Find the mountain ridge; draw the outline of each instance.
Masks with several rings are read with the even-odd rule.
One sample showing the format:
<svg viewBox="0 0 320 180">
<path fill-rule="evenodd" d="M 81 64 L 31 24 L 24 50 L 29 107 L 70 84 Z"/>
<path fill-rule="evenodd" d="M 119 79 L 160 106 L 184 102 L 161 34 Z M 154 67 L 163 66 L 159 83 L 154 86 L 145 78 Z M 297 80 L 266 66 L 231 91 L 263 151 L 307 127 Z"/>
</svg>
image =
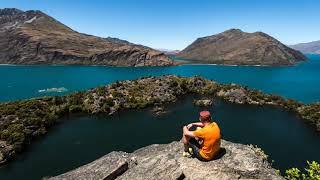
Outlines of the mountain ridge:
<svg viewBox="0 0 320 180">
<path fill-rule="evenodd" d="M 319 54 L 320 54 L 320 40 L 316 41 L 315 41 L 303 43 L 300 43 L 293 45 L 288 46 L 294 49 L 298 50 L 304 53 Z"/>
<path fill-rule="evenodd" d="M 306 57 L 301 53 L 286 46 L 279 41 L 267 34 L 262 32 L 247 33 L 239 29 L 230 29 L 215 35 L 201 37 L 197 39 L 178 54 L 177 57 L 195 60 L 195 61 L 219 64 L 246 65 L 291 65 L 301 61 L 306 60 Z"/>
<path fill-rule="evenodd" d="M 91 65 L 132 66 L 162 66 L 173 65 L 172 60 L 163 53 L 158 51 L 141 45 L 137 45 L 124 40 L 113 38 L 103 38 L 77 32 L 51 17 L 40 11 L 22 11 L 18 9 L 5 8 L 7 9 L 0 9 L 0 63 L 5 64 L 72 64 Z"/>
</svg>

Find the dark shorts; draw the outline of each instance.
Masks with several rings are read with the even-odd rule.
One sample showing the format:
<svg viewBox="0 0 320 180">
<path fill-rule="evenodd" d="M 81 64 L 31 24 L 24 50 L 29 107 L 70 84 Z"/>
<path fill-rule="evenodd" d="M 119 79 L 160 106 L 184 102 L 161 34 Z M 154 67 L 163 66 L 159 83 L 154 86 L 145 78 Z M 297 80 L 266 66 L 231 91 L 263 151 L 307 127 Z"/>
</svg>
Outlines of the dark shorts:
<svg viewBox="0 0 320 180">
<path fill-rule="evenodd" d="M 192 157 L 196 158 L 201 161 L 209 161 L 207 160 L 201 156 L 200 152 L 201 146 L 197 140 L 193 138 L 190 138 L 188 145 L 190 149 L 191 147 L 193 152 L 192 155 Z"/>
</svg>

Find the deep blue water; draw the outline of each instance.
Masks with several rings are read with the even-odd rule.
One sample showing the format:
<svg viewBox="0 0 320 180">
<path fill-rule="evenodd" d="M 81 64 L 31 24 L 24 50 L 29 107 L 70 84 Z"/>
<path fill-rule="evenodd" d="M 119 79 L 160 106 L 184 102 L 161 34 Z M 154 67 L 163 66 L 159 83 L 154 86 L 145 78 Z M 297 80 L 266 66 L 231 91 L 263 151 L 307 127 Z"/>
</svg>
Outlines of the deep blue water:
<svg viewBox="0 0 320 180">
<path fill-rule="evenodd" d="M 180 99 L 177 103 L 171 104 L 167 107 L 168 113 L 158 117 L 153 115 L 149 109 L 139 110 L 132 110 L 117 114 L 113 117 L 100 115 L 98 116 L 82 115 L 72 116 L 66 119 L 64 123 L 54 127 L 44 138 L 40 139 L 30 146 L 28 150 L 14 161 L 0 168 L 0 179 L 26 179 L 35 180 L 40 179 L 45 176 L 52 176 L 66 172 L 79 166 L 90 162 L 112 151 L 122 151 L 131 152 L 141 147 L 156 143 L 168 143 L 181 138 L 182 126 L 191 122 L 197 121 L 199 112 L 202 108 L 194 107 L 192 103 L 193 97 L 188 97 Z M 232 104 L 216 99 L 213 107 L 209 109 L 212 113 L 214 118 L 221 128 L 223 138 L 235 142 L 246 144 L 255 144 L 262 148 L 269 156 L 270 160 L 274 160 L 273 166 L 283 171 L 288 168 L 293 167 L 304 168 L 306 160 L 313 160 L 320 161 L 320 135 L 309 126 L 302 121 L 294 114 L 277 108 L 266 106 L 242 105 Z"/>
<path fill-rule="evenodd" d="M 175 74 L 183 76 L 190 76 L 199 75 L 223 83 L 236 83 L 262 90 L 265 92 L 278 94 L 286 97 L 296 99 L 308 103 L 320 100 L 320 55 L 308 55 L 310 60 L 293 66 L 285 67 L 263 67 L 241 66 L 200 65 L 185 65 L 170 67 L 141 67 L 137 68 L 131 67 L 115 67 L 93 66 L 16 66 L 4 65 L 0 66 L 0 101 L 8 101 L 48 95 L 60 95 L 69 93 L 80 90 L 83 90 L 121 80 L 134 79 L 144 76 L 154 76 L 170 74 Z M 50 88 L 61 88 L 61 92 L 47 92 L 46 90 L 56 91 Z"/>
</svg>

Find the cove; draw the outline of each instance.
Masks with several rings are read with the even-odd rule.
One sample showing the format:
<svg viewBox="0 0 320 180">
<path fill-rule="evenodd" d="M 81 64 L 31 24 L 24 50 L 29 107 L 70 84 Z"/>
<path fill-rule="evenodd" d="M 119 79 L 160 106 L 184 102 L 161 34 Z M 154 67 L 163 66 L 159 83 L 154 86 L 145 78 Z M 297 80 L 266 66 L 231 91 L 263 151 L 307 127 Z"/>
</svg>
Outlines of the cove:
<svg viewBox="0 0 320 180">
<path fill-rule="evenodd" d="M 307 103 L 315 102 L 320 100 L 320 55 L 307 55 L 309 60 L 294 66 L 272 67 L 234 66 L 210 65 L 193 64 L 168 67 L 117 67 L 95 66 L 58 66 L 38 65 L 28 66 L 20 65 L 16 66 L 12 65 L 4 65 L 0 66 L 0 102 L 43 96 L 63 95 L 71 93 L 75 91 L 84 90 L 111 83 L 120 80 L 129 80 L 147 76 L 157 76 L 171 74 L 179 75 L 188 77 L 198 75 L 223 83 L 234 83 L 244 85 L 261 90 L 266 93 L 272 93 L 280 95 L 284 97 L 291 98 Z"/>
<path fill-rule="evenodd" d="M 0 170 L 0 179 L 39 179 L 45 176 L 53 176 L 67 171 L 92 161 L 111 151 L 124 151 L 131 152 L 139 148 L 150 144 L 159 143 L 168 143 L 172 141 L 180 139 L 182 126 L 187 123 L 197 121 L 198 112 L 204 108 L 194 107 L 192 103 L 194 97 L 188 96 L 172 104 L 166 106 L 168 113 L 161 116 L 154 116 L 150 109 L 132 110 L 117 113 L 113 117 L 102 115 L 79 115 L 67 117 L 65 122 L 54 127 L 48 134 L 31 145 L 25 153 L 21 155 L 14 161 L 4 166 Z M 235 142 L 246 144 L 255 144 L 262 148 L 270 157 L 274 161 L 273 166 L 283 171 L 285 169 L 292 167 L 304 167 L 306 160 L 314 160 L 319 161 L 320 157 L 319 153 L 320 149 L 319 134 L 292 113 L 274 107 L 266 106 L 240 105 L 227 103 L 219 99 L 215 99 L 213 106 L 209 108 L 222 130 L 223 138 Z"/>
</svg>

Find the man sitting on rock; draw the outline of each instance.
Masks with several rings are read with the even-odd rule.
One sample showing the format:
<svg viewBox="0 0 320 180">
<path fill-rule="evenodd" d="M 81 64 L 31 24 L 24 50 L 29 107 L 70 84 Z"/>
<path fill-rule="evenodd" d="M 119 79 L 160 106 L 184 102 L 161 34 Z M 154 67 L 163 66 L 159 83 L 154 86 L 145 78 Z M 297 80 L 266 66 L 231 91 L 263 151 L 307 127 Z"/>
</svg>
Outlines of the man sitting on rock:
<svg viewBox="0 0 320 180">
<path fill-rule="evenodd" d="M 183 135 L 182 140 L 184 144 L 184 151 L 183 156 L 188 157 L 195 157 L 201 161 L 209 161 L 213 159 L 218 154 L 220 149 L 221 139 L 220 130 L 218 126 L 215 122 L 211 122 L 211 116 L 209 111 L 201 111 L 200 114 L 199 122 L 192 123 L 187 125 L 183 127 Z M 189 129 L 194 126 L 198 128 L 194 132 Z"/>
</svg>

